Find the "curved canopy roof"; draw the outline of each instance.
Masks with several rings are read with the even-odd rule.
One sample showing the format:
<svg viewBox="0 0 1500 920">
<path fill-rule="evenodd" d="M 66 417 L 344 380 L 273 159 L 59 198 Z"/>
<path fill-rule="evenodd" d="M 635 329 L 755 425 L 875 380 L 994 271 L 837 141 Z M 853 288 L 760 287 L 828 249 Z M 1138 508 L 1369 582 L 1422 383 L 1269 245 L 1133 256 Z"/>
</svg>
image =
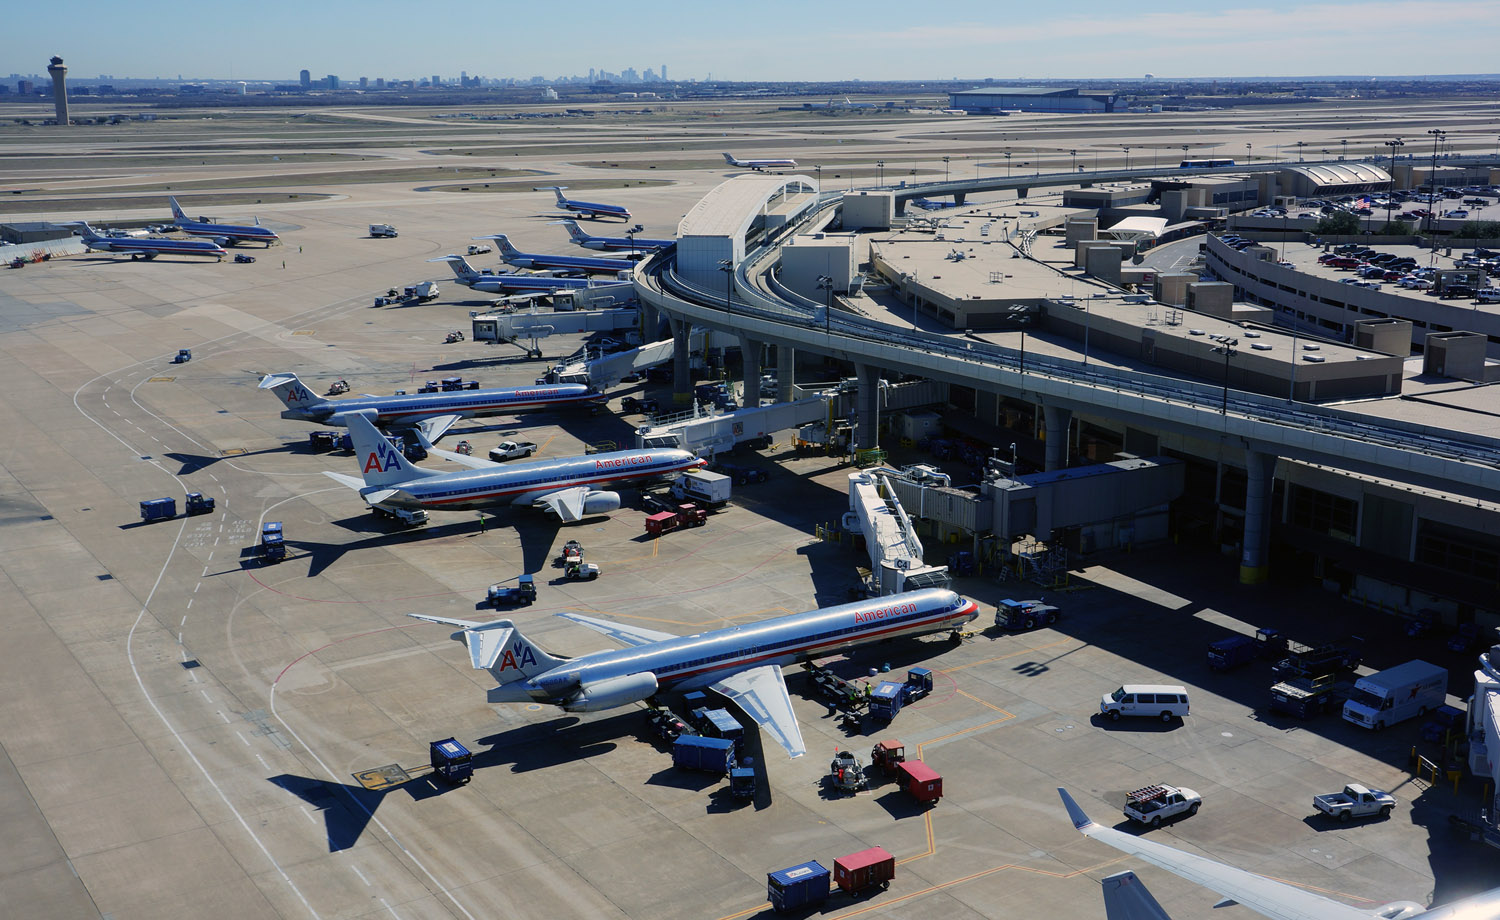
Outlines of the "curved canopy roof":
<svg viewBox="0 0 1500 920">
<path fill-rule="evenodd" d="M 1317 164 L 1288 167 L 1288 170 L 1301 175 L 1316 186 L 1346 186 L 1375 184 L 1391 182 L 1391 176 L 1384 170 L 1368 164 L 1351 162 L 1351 163 Z"/>
</svg>

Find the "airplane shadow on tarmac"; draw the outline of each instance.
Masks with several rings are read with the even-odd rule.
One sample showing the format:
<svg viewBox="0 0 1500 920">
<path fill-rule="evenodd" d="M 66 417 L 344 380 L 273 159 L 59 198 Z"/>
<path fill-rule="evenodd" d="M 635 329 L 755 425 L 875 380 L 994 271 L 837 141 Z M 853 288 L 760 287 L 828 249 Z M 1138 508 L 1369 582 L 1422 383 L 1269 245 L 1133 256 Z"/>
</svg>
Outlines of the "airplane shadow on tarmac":
<svg viewBox="0 0 1500 920">
<path fill-rule="evenodd" d="M 294 558 L 306 554 L 310 559 L 308 577 L 317 577 L 348 553 L 371 548 L 400 546 L 409 543 L 444 537 L 464 537 L 482 539 L 491 529 L 510 528 L 516 530 L 522 549 L 524 572 L 539 573 L 548 568 L 552 547 L 561 525 L 542 516 L 527 520 L 521 514 L 498 523 L 487 514 L 486 522 L 482 526 L 467 517 L 456 518 L 450 523 L 433 523 L 413 528 L 402 528 L 393 523 L 376 522 L 370 515 L 360 515 L 331 522 L 336 526 L 364 537 L 341 543 L 324 543 L 313 541 L 288 539 L 286 543 Z M 371 526 L 390 528 L 373 532 Z M 256 564 L 252 557 L 245 564 Z M 591 517 L 579 523 L 589 523 Z"/>
</svg>

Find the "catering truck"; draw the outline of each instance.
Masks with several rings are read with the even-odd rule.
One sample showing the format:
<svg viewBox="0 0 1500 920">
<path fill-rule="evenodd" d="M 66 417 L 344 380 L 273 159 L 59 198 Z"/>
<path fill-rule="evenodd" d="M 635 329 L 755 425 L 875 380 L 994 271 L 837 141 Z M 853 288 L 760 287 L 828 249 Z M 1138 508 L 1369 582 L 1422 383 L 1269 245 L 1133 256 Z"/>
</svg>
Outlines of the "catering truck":
<svg viewBox="0 0 1500 920">
<path fill-rule="evenodd" d="M 1445 669 L 1421 660 L 1413 660 L 1359 679 L 1344 705 L 1342 718 L 1357 725 L 1378 730 L 1418 715 L 1422 715 L 1443 705 L 1446 699 L 1447 673 Z"/>
</svg>

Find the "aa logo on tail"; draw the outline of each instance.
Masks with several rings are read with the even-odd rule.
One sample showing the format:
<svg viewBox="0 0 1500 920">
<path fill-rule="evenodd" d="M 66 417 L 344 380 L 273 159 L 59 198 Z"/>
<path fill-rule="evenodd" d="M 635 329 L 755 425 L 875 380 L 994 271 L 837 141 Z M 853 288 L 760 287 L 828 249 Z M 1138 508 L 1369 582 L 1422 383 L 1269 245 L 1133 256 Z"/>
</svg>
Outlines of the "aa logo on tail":
<svg viewBox="0 0 1500 920">
<path fill-rule="evenodd" d="M 365 474 L 372 472 L 381 473 L 402 470 L 402 465 L 399 455 L 395 449 L 387 443 L 380 446 L 368 454 L 364 469 Z"/>
<path fill-rule="evenodd" d="M 513 647 L 504 649 L 497 668 L 502 672 L 508 669 L 515 669 L 519 670 L 527 666 L 535 666 L 537 662 L 532 648 L 524 642 L 515 642 Z"/>
<path fill-rule="evenodd" d="M 309 391 L 300 386 L 293 386 L 288 390 L 286 399 L 290 402 L 298 402 L 311 401 L 313 398 Z"/>
</svg>

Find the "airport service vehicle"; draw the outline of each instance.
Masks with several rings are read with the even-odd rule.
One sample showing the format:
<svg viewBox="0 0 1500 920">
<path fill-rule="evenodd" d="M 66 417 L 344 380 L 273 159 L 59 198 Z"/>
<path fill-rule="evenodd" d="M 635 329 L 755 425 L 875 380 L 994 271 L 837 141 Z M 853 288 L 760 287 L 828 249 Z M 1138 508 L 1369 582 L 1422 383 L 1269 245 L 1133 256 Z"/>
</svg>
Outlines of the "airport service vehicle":
<svg viewBox="0 0 1500 920">
<path fill-rule="evenodd" d="M 731 498 L 732 478 L 723 474 L 700 470 L 681 474 L 672 484 L 671 491 L 674 497 L 681 501 L 692 500 L 711 508 L 721 506 Z"/>
<path fill-rule="evenodd" d="M 1448 675 L 1445 669 L 1421 660 L 1413 660 L 1359 679 L 1344 705 L 1342 718 L 1357 725 L 1378 730 L 1436 709 L 1445 703 Z"/>
<path fill-rule="evenodd" d="M 894 739 L 887 739 L 877 743 L 872 747 L 871 756 L 871 766 L 879 770 L 886 776 L 891 776 L 895 775 L 898 765 L 905 761 L 905 750 L 904 745 L 901 741 Z"/>
<path fill-rule="evenodd" d="M 1194 854 L 1190 854 L 1143 837 L 1093 822 L 1066 790 L 1059 787 L 1059 794 L 1075 828 L 1083 834 L 1214 891 L 1218 899 L 1233 901 L 1274 920 L 1370 920 L 1374 917 L 1390 920 L 1495 920 L 1500 917 L 1500 887 L 1429 910 L 1423 903 L 1399 901 L 1382 904 L 1377 911 L 1353 906 L 1287 883 L 1274 880 Z M 1156 910 L 1119 916 L 1165 918 L 1158 905 Z M 1138 898 L 1125 906 L 1139 908 L 1142 885 L 1132 887 Z M 1105 897 L 1109 904 L 1112 890 L 1106 878 Z"/>
<path fill-rule="evenodd" d="M 419 509 L 410 509 L 386 505 L 377 503 L 370 506 L 375 516 L 394 520 L 406 527 L 413 527 L 425 524 L 429 521 L 429 516 L 426 511 Z"/>
<path fill-rule="evenodd" d="M 428 280 L 403 287 L 403 299 L 407 301 L 414 301 L 418 303 L 427 302 L 435 299 L 441 294 L 437 282 Z"/>
<path fill-rule="evenodd" d="M 429 443 L 438 441 L 459 419 L 481 418 L 555 408 L 594 407 L 604 402 L 605 396 L 585 384 L 570 384 L 441 392 L 435 386 L 432 392 L 386 396 L 365 395 L 345 400 L 332 401 L 314 396 L 293 373 L 275 373 L 262 378 L 258 388 L 271 390 L 283 403 L 282 418 L 322 425 L 347 427 L 346 417 L 349 413 L 375 411 L 375 427 L 396 429 L 415 428 Z"/>
<path fill-rule="evenodd" d="M 500 233 L 479 238 L 495 240 L 502 261 L 518 268 L 535 269 L 544 269 L 576 273 L 604 273 L 617 274 L 622 271 L 629 271 L 633 264 L 629 259 L 552 255 L 522 252 L 513 245 L 506 234 Z"/>
<path fill-rule="evenodd" d="M 996 605 L 995 624 L 1001 628 L 1017 630 L 1030 630 L 1045 625 L 1051 625 L 1056 622 L 1060 613 L 1059 609 L 1040 600 L 1029 600 L 1019 601 L 1007 598 L 1002 600 Z"/>
<path fill-rule="evenodd" d="M 574 220 L 566 219 L 560 222 L 568 229 L 571 242 L 586 249 L 602 251 L 621 251 L 629 253 L 650 253 L 674 245 L 676 239 L 652 239 L 635 236 L 621 237 L 606 237 L 589 235 Z"/>
<path fill-rule="evenodd" d="M 740 168 L 748 168 L 754 171 L 759 171 L 771 168 L 794 168 L 798 165 L 795 160 L 790 158 L 780 158 L 740 159 L 726 152 L 722 154 L 727 164 Z"/>
<path fill-rule="evenodd" d="M 395 227 L 389 224 L 371 224 L 369 227 L 369 236 L 373 238 L 394 238 L 398 237 L 398 233 Z"/>
<path fill-rule="evenodd" d="M 282 523 L 274 521 L 263 522 L 259 551 L 260 556 L 263 562 L 268 564 L 280 562 L 285 559 L 287 554 Z"/>
<path fill-rule="evenodd" d="M 445 337 L 445 344 L 449 344 L 461 342 L 465 341 L 465 334 L 460 330 L 450 330 Z"/>
<path fill-rule="evenodd" d="M 654 414 L 659 411 L 659 403 L 653 398 L 640 399 L 632 396 L 621 397 L 621 411 L 628 413 Z"/>
<path fill-rule="evenodd" d="M 142 500 L 139 504 L 141 520 L 147 522 L 176 518 L 176 502 L 174 498 L 167 497 L 148 500 Z"/>
<path fill-rule="evenodd" d="M 942 797 L 942 777 L 931 767 L 920 760 L 907 760 L 897 765 L 897 779 L 903 790 L 919 802 L 926 804 L 934 804 Z"/>
<path fill-rule="evenodd" d="M 454 738 L 430 742 L 430 763 L 435 775 L 449 783 L 459 785 L 469 783 L 474 771 L 471 752 Z"/>
<path fill-rule="evenodd" d="M 644 525 L 645 532 L 654 537 L 658 537 L 682 527 L 684 523 L 679 515 L 672 511 L 665 511 L 647 516 Z"/>
<path fill-rule="evenodd" d="M 499 685 L 486 693 L 490 703 L 552 704 L 572 713 L 601 711 L 649 699 L 662 690 L 712 689 L 733 701 L 794 758 L 806 751 L 781 671 L 781 667 L 886 639 L 958 630 L 977 616 L 978 604 L 950 590 L 934 588 L 835 606 L 683 636 L 566 612 L 557 615 L 602 633 L 631 647 L 595 652 L 568 659 L 557 658 L 531 643 L 509 619 L 485 623 L 413 613 L 415 619 L 461 628 L 474 667 L 489 671 Z"/>
<path fill-rule="evenodd" d="M 1101 699 L 1100 712 L 1117 722 L 1122 716 L 1135 716 L 1158 717 L 1164 722 L 1169 722 L 1175 717 L 1184 717 L 1189 714 L 1189 699 L 1185 688 L 1178 685 L 1124 685 L 1111 693 L 1103 695 Z"/>
<path fill-rule="evenodd" d="M 785 913 L 822 904 L 827 900 L 831 889 L 829 870 L 816 861 L 811 861 L 767 874 L 767 896 L 775 912 Z"/>
<path fill-rule="evenodd" d="M 86 222 L 77 222 L 68 225 L 81 227 L 80 235 L 85 246 L 89 251 L 96 251 L 129 254 L 132 259 L 153 259 L 160 255 L 196 255 L 211 256 L 221 261 L 228 253 L 213 240 L 173 239 L 161 237 L 113 237 L 101 236 Z"/>
<path fill-rule="evenodd" d="M 483 243 L 470 244 L 467 248 L 467 255 L 473 255 L 486 254 L 492 252 L 492 248 L 488 245 Z"/>
<path fill-rule="evenodd" d="M 925 668 L 912 668 L 908 672 L 905 682 L 886 681 L 879 684 L 867 698 L 868 711 L 874 717 L 888 721 L 892 720 L 904 705 L 918 700 L 931 693 L 933 686 L 932 670 Z"/>
<path fill-rule="evenodd" d="M 684 734 L 690 735 L 697 734 L 696 730 L 689 724 L 666 707 L 654 706 L 647 709 L 648 720 L 654 732 L 664 740 L 671 741 Z"/>
<path fill-rule="evenodd" d="M 192 358 L 192 353 L 190 349 L 180 349 L 170 362 L 176 364 L 189 363 Z"/>
<path fill-rule="evenodd" d="M 1346 670 L 1355 670 L 1361 662 L 1363 640 L 1357 637 L 1348 637 L 1338 641 L 1315 646 L 1305 644 L 1292 640 L 1285 640 L 1287 655 L 1276 662 L 1272 668 L 1273 676 L 1283 680 L 1292 677 L 1314 677 Z"/>
<path fill-rule="evenodd" d="M 236 253 L 233 258 L 233 262 L 238 263 L 253 263 L 257 260 L 255 257 L 244 253 Z"/>
<path fill-rule="evenodd" d="M 895 859 L 889 852 L 879 846 L 838 858 L 834 865 L 834 876 L 837 886 L 847 894 L 853 895 L 872 887 L 886 888 L 894 877 Z"/>
<path fill-rule="evenodd" d="M 632 217 L 629 210 L 622 206 L 589 202 L 565 198 L 562 193 L 567 187 L 554 187 L 535 187 L 536 191 L 551 190 L 555 193 L 557 207 L 583 217 L 618 217 L 627 221 Z"/>
<path fill-rule="evenodd" d="M 1293 677 L 1275 684 L 1270 689 L 1270 709 L 1305 719 L 1332 709 L 1341 709 L 1346 697 L 1343 689 L 1346 685 L 1337 684 L 1333 675 L 1322 675 L 1315 677 Z"/>
<path fill-rule="evenodd" d="M 1207 661 L 1210 668 L 1217 671 L 1225 671 L 1247 662 L 1257 657 L 1258 647 L 1256 640 L 1248 636 L 1238 635 L 1215 641 L 1210 644 L 1207 655 Z"/>
<path fill-rule="evenodd" d="M 564 572 L 566 578 L 573 580 L 593 580 L 598 578 L 601 570 L 597 564 L 579 561 L 566 564 Z"/>
<path fill-rule="evenodd" d="M 558 561 L 565 566 L 572 563 L 582 563 L 584 560 L 584 549 L 581 543 L 576 540 L 568 540 L 558 557 Z"/>
<path fill-rule="evenodd" d="M 1313 796 L 1313 806 L 1317 811 L 1343 822 L 1348 822 L 1354 818 L 1378 815 L 1383 818 L 1388 817 L 1396 804 L 1395 797 L 1384 791 L 1371 789 L 1359 784 L 1347 784 L 1341 792 Z"/>
<path fill-rule="evenodd" d="M 848 750 L 838 751 L 830 763 L 829 774 L 829 783 L 836 791 L 852 794 L 866 788 L 868 784 L 863 767 L 854 752 Z"/>
<path fill-rule="evenodd" d="M 531 456 L 537 451 L 537 446 L 534 442 L 522 441 L 504 441 L 489 451 L 489 459 L 496 462 L 501 462 L 513 459 L 523 459 Z"/>
<path fill-rule="evenodd" d="M 349 392 L 350 387 L 346 380 L 340 379 L 331 383 L 325 395 L 329 396 L 342 395 Z"/>
<path fill-rule="evenodd" d="M 187 217 L 174 197 L 168 196 L 174 220 L 174 228 L 189 235 L 209 237 L 215 243 L 221 246 L 250 241 L 263 242 L 268 246 L 280 238 L 275 232 L 258 224 L 258 218 L 254 225 L 239 226 L 214 223 L 203 217 L 195 221 Z M 243 260 L 236 257 L 236 261 L 255 261 L 251 256 Z"/>
<path fill-rule="evenodd" d="M 729 739 L 683 734 L 673 740 L 672 749 L 673 765 L 678 768 L 702 771 L 718 774 L 727 774 L 735 767 L 734 742 Z"/>
<path fill-rule="evenodd" d="M 491 585 L 487 592 L 487 603 L 495 608 L 511 605 L 529 605 L 536 600 L 537 595 L 533 576 L 528 573 L 518 576 L 516 585 L 510 586 L 499 583 Z"/>
<path fill-rule="evenodd" d="M 187 492 L 185 499 L 185 513 L 189 516 L 214 512 L 216 505 L 216 501 L 214 497 L 204 495 L 200 492 Z"/>
<path fill-rule="evenodd" d="M 1190 789 L 1164 785 L 1153 785 L 1129 792 L 1123 812 L 1127 818 L 1154 828 L 1159 827 L 1163 821 L 1178 815 L 1195 815 L 1201 806 L 1202 796 Z"/>
</svg>

